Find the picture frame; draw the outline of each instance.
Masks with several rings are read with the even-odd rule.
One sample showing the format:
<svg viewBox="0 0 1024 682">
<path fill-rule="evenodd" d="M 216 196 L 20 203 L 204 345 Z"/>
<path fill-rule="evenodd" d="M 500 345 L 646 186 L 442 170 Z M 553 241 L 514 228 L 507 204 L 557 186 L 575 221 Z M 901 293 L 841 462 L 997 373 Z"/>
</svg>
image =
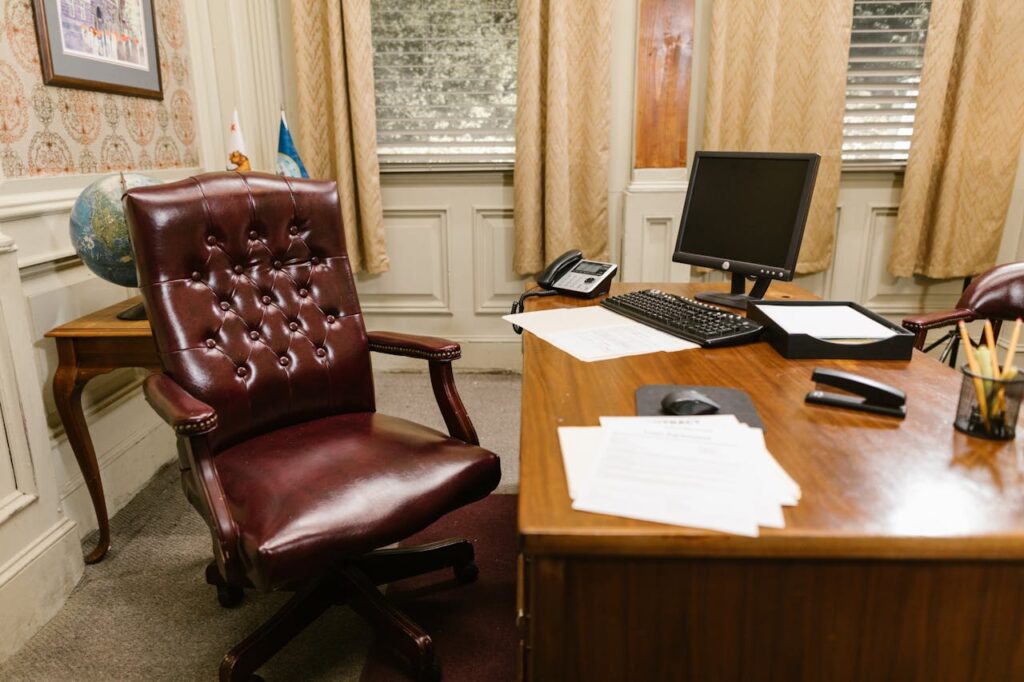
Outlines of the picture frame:
<svg viewBox="0 0 1024 682">
<path fill-rule="evenodd" d="M 48 85 L 69 87 L 163 100 L 153 0 L 32 0 L 44 83 Z"/>
</svg>

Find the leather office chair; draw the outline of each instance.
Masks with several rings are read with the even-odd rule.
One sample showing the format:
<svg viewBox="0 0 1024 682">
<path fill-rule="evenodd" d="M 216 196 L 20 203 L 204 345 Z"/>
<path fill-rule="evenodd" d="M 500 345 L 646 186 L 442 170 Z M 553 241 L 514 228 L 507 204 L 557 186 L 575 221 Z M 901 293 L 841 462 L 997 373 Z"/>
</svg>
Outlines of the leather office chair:
<svg viewBox="0 0 1024 682">
<path fill-rule="evenodd" d="M 334 183 L 255 174 L 213 173 L 168 184 L 130 190 L 125 197 L 126 214 L 137 259 L 140 286 L 164 370 L 144 382 L 146 399 L 177 433 L 183 489 L 211 530 L 214 560 L 205 571 L 223 606 L 237 605 L 245 588 L 296 591 L 275 616 L 226 655 L 220 666 L 221 680 L 245 679 L 333 603 L 346 603 L 367 619 L 424 678 L 440 672 L 429 635 L 384 600 L 376 585 L 437 569 L 453 568 L 457 581 L 468 582 L 476 578 L 472 544 L 462 539 L 407 549 L 379 549 L 412 535 L 450 511 L 487 496 L 501 479 L 498 456 L 482 448 L 454 385 L 450 363 L 461 355 L 459 345 L 436 338 L 366 331 L 347 258 Z M 427 360 L 433 391 L 451 436 L 375 410 L 370 350 Z"/>
<path fill-rule="evenodd" d="M 997 337 L 1003 320 L 1015 320 L 1024 314 L 1024 261 L 997 266 L 975 277 L 964 290 L 954 309 L 904 318 L 902 326 L 915 334 L 915 348 L 923 350 L 928 330 L 956 324 L 960 321 L 969 322 L 980 319 L 987 319 L 993 321 L 993 331 Z M 949 357 L 951 367 L 956 365 L 956 351 L 960 336 L 955 331 L 926 350 L 936 347 L 948 337 L 948 344 L 942 355 L 942 361 Z"/>
</svg>

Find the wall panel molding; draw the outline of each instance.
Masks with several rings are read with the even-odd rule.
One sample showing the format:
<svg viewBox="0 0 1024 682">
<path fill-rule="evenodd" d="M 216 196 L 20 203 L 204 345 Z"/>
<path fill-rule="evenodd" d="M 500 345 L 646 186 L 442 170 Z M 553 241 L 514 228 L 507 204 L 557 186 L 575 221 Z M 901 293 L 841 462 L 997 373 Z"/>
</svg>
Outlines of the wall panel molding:
<svg viewBox="0 0 1024 682">
<path fill-rule="evenodd" d="M 630 183 L 626 189 L 627 192 L 635 194 L 652 193 L 682 193 L 684 197 L 688 186 L 688 168 L 662 168 L 660 169 L 634 169 Z"/>
<path fill-rule="evenodd" d="M 624 199 L 624 228 L 619 281 L 641 282 L 688 281 L 690 277 L 689 265 L 672 264 L 671 260 L 687 187 L 687 168 L 669 169 L 636 169 Z"/>
<path fill-rule="evenodd" d="M 865 243 L 866 255 L 859 297 L 863 305 L 879 313 L 890 315 L 904 315 L 952 308 L 961 294 L 962 280 L 932 280 L 922 277 L 898 278 L 889 274 L 887 267 L 895 232 L 898 205 L 873 203 L 868 205 L 867 226 Z"/>
<path fill-rule="evenodd" d="M 363 312 L 370 314 L 402 313 L 416 315 L 451 315 L 448 244 L 449 207 L 416 207 L 384 208 L 384 227 L 391 264 L 389 271 L 379 275 L 357 275 L 357 287 Z"/>
<path fill-rule="evenodd" d="M 13 238 L 0 231 L 0 357 L 0 598 L 4 615 L 0 619 L 0 660 L 12 653 L 59 609 L 82 573 L 84 566 L 74 524 L 65 514 L 60 504 L 55 464 L 49 442 L 33 347 L 36 338 L 21 284 L 17 261 L 20 252 Z M 5 231 L 9 225 L 0 223 Z"/>
<path fill-rule="evenodd" d="M 640 255 L 642 266 L 642 282 L 686 282 L 690 280 L 690 266 L 674 263 L 671 258 L 674 252 L 680 216 L 664 215 L 644 215 L 643 220 L 643 228 L 640 249 Z"/>
<path fill-rule="evenodd" d="M 513 210 L 509 207 L 483 207 L 473 206 L 473 243 L 474 301 L 476 314 L 503 315 L 508 313 L 512 304 L 523 291 L 526 278 L 517 275 L 512 268 L 514 241 Z"/>
</svg>

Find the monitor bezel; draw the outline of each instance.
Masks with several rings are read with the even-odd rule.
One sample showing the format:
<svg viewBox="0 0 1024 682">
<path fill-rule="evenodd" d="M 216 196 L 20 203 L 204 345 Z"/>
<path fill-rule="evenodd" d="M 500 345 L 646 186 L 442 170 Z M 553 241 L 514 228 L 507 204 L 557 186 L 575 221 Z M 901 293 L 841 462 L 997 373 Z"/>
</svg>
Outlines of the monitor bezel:
<svg viewBox="0 0 1024 682">
<path fill-rule="evenodd" d="M 786 281 L 793 279 L 811 202 L 821 155 L 813 153 L 763 152 L 696 151 L 694 157 L 672 260 L 674 262 L 700 266 L 743 275 L 752 275 Z M 682 250 L 682 242 L 693 195 L 699 176 L 699 164 L 705 158 L 768 159 L 791 160 L 802 160 L 809 163 L 795 220 L 795 224 L 785 262 L 782 267 L 703 255 Z"/>
</svg>

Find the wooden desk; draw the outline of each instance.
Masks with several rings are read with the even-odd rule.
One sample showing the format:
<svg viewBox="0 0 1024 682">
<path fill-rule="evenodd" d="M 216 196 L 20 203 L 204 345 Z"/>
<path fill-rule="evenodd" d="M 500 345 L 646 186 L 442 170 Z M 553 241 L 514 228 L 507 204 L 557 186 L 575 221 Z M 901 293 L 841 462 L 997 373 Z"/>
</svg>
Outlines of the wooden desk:
<svg viewBox="0 0 1024 682">
<path fill-rule="evenodd" d="M 148 321 L 123 321 L 115 317 L 119 312 L 141 301 L 141 296 L 130 300 L 120 302 L 51 330 L 44 336 L 56 339 L 59 361 L 53 380 L 54 399 L 64 428 L 88 489 L 98 522 L 99 530 L 98 544 L 85 558 L 86 563 L 95 563 L 103 558 L 110 546 L 109 521 L 98 464 L 81 403 L 82 392 L 88 381 L 95 377 L 123 367 L 139 367 L 155 371 L 161 369 Z"/>
<path fill-rule="evenodd" d="M 522 401 L 521 474 L 518 523 L 522 553 L 521 594 L 524 678 L 532 680 L 928 680 L 1024 680 L 1024 483 L 1016 461 L 1021 442 L 1000 443 L 969 438 L 952 427 L 960 382 L 958 373 L 917 352 L 911 362 L 788 361 L 764 343 L 721 349 L 663 353 L 585 364 L 526 333 Z M 657 383 L 737 386 L 748 391 L 765 424 L 767 447 L 803 489 L 801 503 L 785 511 L 786 527 L 749 538 L 572 511 L 555 428 L 564 425 L 597 425 L 600 415 L 634 415 L 634 389 Z M 838 367 L 892 384 L 908 394 L 907 420 L 803 404 L 814 366 Z M 533 309 L 588 304 L 563 297 L 533 299 Z M 794 285 L 774 283 L 769 295 L 811 298 Z M 692 285 L 659 285 L 662 289 L 684 293 L 697 290 Z M 653 286 L 615 285 L 612 293 Z"/>
</svg>

